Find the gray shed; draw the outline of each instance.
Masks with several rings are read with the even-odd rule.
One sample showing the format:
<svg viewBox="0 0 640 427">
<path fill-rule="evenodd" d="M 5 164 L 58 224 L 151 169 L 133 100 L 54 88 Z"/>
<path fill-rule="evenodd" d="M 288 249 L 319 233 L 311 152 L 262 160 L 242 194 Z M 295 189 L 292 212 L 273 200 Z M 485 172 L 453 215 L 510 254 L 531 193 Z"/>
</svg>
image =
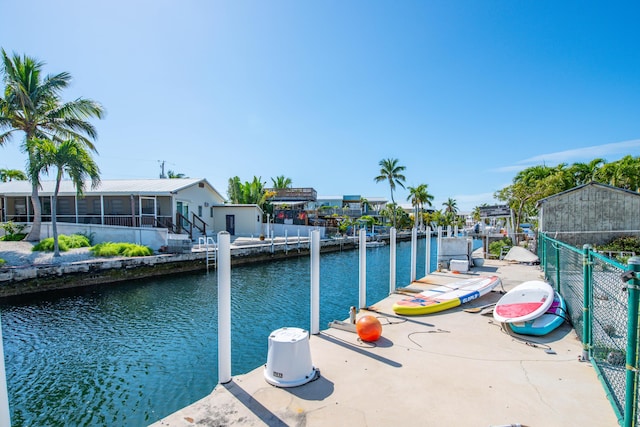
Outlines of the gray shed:
<svg viewBox="0 0 640 427">
<path fill-rule="evenodd" d="M 616 187 L 595 182 L 591 182 L 538 201 L 539 217 L 539 230 L 551 237 L 577 247 L 581 247 L 585 244 L 600 245 L 607 243 L 616 238 L 624 236 L 634 236 L 640 238 L 640 193 Z"/>
</svg>

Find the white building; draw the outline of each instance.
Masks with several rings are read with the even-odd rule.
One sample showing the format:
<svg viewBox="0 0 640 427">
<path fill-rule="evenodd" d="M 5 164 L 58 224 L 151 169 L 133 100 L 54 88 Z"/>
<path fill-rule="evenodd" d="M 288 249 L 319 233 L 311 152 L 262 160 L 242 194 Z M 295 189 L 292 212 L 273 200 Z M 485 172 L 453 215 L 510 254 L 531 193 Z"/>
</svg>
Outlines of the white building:
<svg viewBox="0 0 640 427">
<path fill-rule="evenodd" d="M 129 241 L 144 244 L 156 249 L 166 244 L 171 235 L 182 235 L 194 240 L 201 236 L 211 236 L 220 231 L 228 231 L 231 235 L 246 236 L 261 234 L 262 210 L 256 205 L 227 205 L 222 195 L 205 179 L 186 179 L 103 180 L 96 189 L 86 188 L 82 196 L 78 196 L 71 181 L 62 181 L 58 195 L 56 218 L 60 234 L 68 234 L 80 232 L 93 234 L 95 242 L 108 241 Z M 31 224 L 33 217 L 31 201 L 31 183 L 27 181 L 0 182 L 0 221 Z M 44 181 L 39 192 L 42 209 L 42 227 L 41 238 L 50 237 L 51 201 L 54 191 L 55 181 Z"/>
</svg>

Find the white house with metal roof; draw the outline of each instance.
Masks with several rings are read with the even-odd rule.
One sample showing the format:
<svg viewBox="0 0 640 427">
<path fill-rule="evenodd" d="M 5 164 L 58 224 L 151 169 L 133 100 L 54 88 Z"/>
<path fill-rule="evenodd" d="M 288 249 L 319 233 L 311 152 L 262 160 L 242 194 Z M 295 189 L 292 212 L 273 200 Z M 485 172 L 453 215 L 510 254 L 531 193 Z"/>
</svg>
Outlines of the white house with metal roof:
<svg viewBox="0 0 640 427">
<path fill-rule="evenodd" d="M 71 181 L 62 181 L 57 200 L 57 222 L 61 233 L 86 232 L 94 234 L 96 242 L 105 241 L 130 241 L 144 244 L 156 248 L 166 245 L 170 235 L 187 235 L 192 239 L 202 236 L 210 236 L 220 231 L 227 231 L 234 235 L 260 235 L 263 211 L 256 205 L 225 205 L 225 198 L 205 179 L 173 179 L 104 180 L 94 189 L 86 188 L 82 196 L 78 196 L 76 190 Z M 0 222 L 10 221 L 29 224 L 34 220 L 30 199 L 31 193 L 31 183 L 27 181 L 0 182 Z M 44 181 L 39 192 L 42 208 L 42 238 L 50 237 L 51 205 L 55 181 Z M 216 212 L 217 206 L 221 212 Z"/>
</svg>

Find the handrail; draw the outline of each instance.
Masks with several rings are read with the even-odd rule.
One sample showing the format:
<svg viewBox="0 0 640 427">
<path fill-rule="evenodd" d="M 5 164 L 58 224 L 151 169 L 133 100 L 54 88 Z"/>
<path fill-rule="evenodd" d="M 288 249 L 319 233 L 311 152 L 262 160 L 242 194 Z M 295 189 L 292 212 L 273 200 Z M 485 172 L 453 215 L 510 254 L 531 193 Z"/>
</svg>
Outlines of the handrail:
<svg viewBox="0 0 640 427">
<path fill-rule="evenodd" d="M 185 223 L 188 224 L 188 233 L 187 233 L 192 240 L 193 236 L 193 224 L 189 219 L 179 212 L 176 212 L 176 217 L 177 233 L 180 234 L 183 230 L 187 231 L 185 228 Z"/>
<path fill-rule="evenodd" d="M 193 222 L 193 226 L 197 228 L 203 235 L 206 235 L 206 226 L 207 226 L 206 222 L 194 213 L 192 213 Z M 198 225 L 199 222 L 201 226 Z"/>
</svg>

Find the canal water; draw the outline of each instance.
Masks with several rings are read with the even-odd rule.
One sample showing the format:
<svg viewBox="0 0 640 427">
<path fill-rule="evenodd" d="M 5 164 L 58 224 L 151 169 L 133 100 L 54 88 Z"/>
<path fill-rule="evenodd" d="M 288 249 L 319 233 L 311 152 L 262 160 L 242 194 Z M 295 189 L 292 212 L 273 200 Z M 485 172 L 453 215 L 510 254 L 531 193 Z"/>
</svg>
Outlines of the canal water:
<svg viewBox="0 0 640 427">
<path fill-rule="evenodd" d="M 147 425 L 209 394 L 217 384 L 217 273 L 213 270 L 210 274 L 202 273 L 167 277 L 48 294 L 0 302 L 10 408 L 13 426 L 142 426 Z M 310 328 L 310 259 L 302 258 L 232 268 L 231 281 L 232 311 L 232 376 L 244 373 L 265 364 L 269 332 L 282 327 Z M 350 306 L 358 306 L 359 272 L 359 251 L 322 254 L 320 261 L 320 325 L 323 330 L 331 320 L 348 318 Z M 367 249 L 367 305 L 387 297 L 389 289 L 389 246 Z M 397 248 L 397 287 L 407 286 L 410 279 L 410 242 L 399 242 Z M 425 239 L 419 239 L 417 254 L 417 278 L 425 275 Z M 432 238 L 431 269 L 436 269 L 435 238 Z"/>
</svg>

